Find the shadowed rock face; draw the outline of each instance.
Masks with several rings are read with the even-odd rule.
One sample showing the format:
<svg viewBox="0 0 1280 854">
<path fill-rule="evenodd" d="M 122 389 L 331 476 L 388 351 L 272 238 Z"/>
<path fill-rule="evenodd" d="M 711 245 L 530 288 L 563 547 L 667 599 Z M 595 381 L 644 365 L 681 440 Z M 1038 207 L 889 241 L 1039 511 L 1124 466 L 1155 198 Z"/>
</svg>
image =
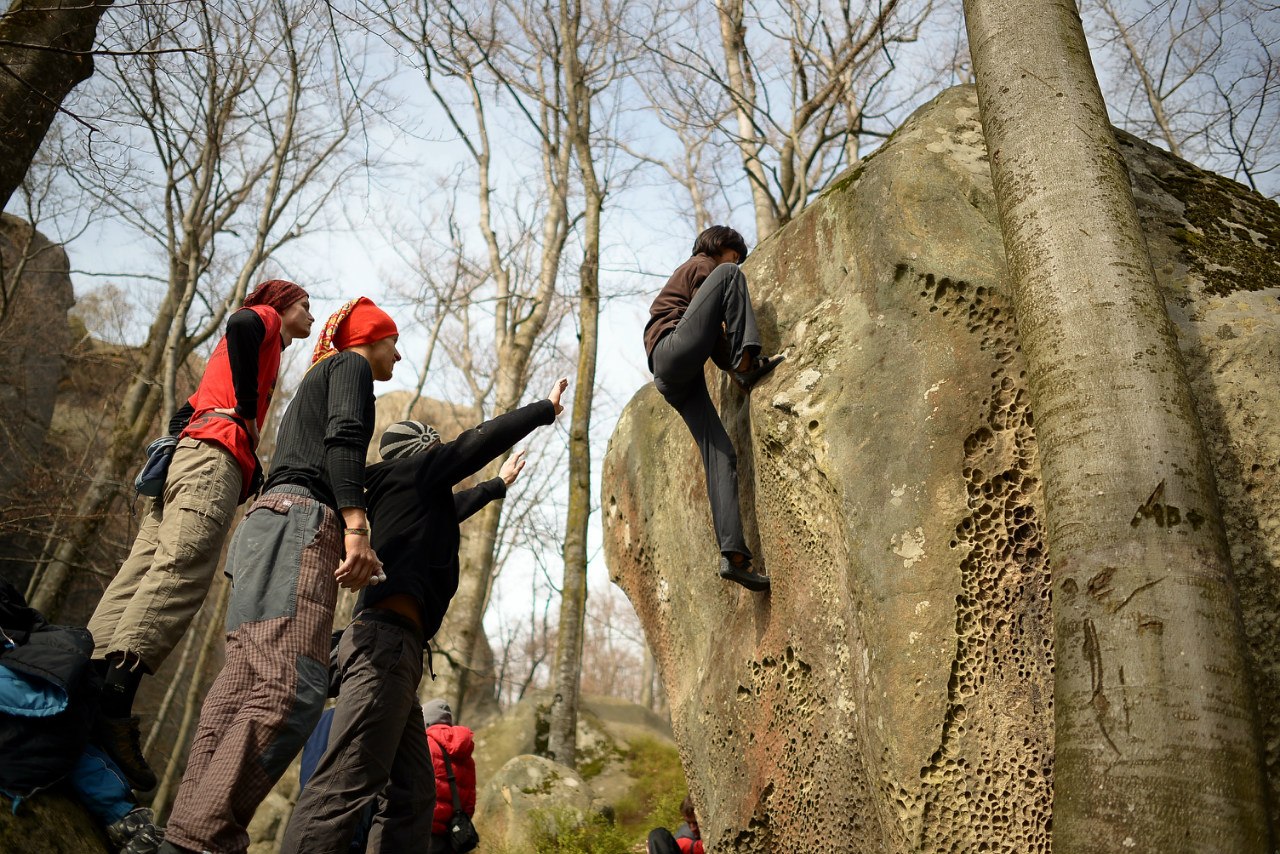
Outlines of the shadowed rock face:
<svg viewBox="0 0 1280 854">
<path fill-rule="evenodd" d="M 66 252 L 20 219 L 3 213 L 0 217 L 0 408 L 6 414 L 0 427 L 0 458 L 6 462 L 0 469 L 0 494 L 21 481 L 39 454 L 52 418 L 70 339 L 66 316 L 74 301 Z"/>
<path fill-rule="evenodd" d="M 716 851 L 769 852 L 801 840 L 814 852 L 969 850 L 1049 851 L 1053 757 L 1053 658 L 1043 501 L 1033 422 L 974 91 L 950 90 L 916 113 L 878 153 L 846 174 L 791 224 L 760 246 L 745 264 L 767 349 L 786 350 L 789 359 L 747 399 L 714 369 L 707 377 L 739 455 L 743 511 L 752 546 L 773 577 L 773 593 L 761 597 L 719 580 L 703 474 L 689 431 L 649 384 L 628 405 L 610 442 L 603 473 L 606 556 L 613 576 L 632 599 L 660 663 L 676 734 L 707 839 Z M 1280 208 L 1128 137 L 1121 142 L 1215 461 L 1254 661 L 1274 789 L 1280 752 L 1280 636 L 1276 569 L 1280 538 L 1279 432 Z"/>
</svg>

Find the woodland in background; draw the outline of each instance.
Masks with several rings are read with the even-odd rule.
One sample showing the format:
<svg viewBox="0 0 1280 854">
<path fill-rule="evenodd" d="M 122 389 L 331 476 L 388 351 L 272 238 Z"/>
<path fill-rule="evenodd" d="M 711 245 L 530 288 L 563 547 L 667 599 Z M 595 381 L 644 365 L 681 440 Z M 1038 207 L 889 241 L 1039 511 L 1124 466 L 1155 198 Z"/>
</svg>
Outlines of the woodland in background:
<svg viewBox="0 0 1280 854">
<path fill-rule="evenodd" d="M 542 394 L 555 376 L 570 375 L 574 399 L 564 433 L 540 440 L 521 488 L 467 524 L 462 585 L 437 642 L 435 693 L 449 695 L 460 716 L 513 702 L 531 687 L 551 686 L 564 700 L 553 723 L 552 754 L 572 765 L 577 692 L 608 693 L 662 708 L 653 665 L 631 608 L 614 588 L 587 591 L 598 460 L 628 390 L 596 381 L 600 305 L 645 305 L 673 264 L 647 253 L 648 245 L 685 245 L 705 225 L 728 221 L 757 243 L 784 225 L 836 176 L 880 145 L 906 114 L 948 85 L 973 79 L 959 5 L 954 0 L 635 2 L 284 2 L 123 4 L 17 0 L 3 7 L 0 31 L 0 200 L 67 250 L 77 291 L 65 367 L 47 440 L 0 496 L 0 571 L 57 621 L 83 624 L 134 533 L 129 484 L 143 448 L 189 391 L 228 314 L 256 281 L 282 275 L 333 302 L 373 288 L 406 329 L 402 378 L 417 396 L 446 400 L 487 418 Z M 1280 8 L 1264 0 L 1082 0 L 1081 12 L 1114 124 L 1273 198 L 1280 192 Z M 140 699 L 149 758 L 168 781 L 154 796 L 162 808 L 180 771 L 194 712 L 219 663 L 225 586 L 219 581 L 190 633 Z M 331 277 L 323 245 L 342 238 L 376 245 L 383 265 L 358 284 Z M 22 317 L 9 311 L 22 260 L 0 269 L 0 351 Z M 525 619 L 506 617 L 486 636 L 484 617 L 495 596 L 529 602 Z M 275 424 L 310 346 L 300 342 L 276 395 Z M 498 581 L 515 564 L 531 568 L 527 589 Z M 605 341 L 606 347 L 639 349 L 639 341 Z"/>
</svg>

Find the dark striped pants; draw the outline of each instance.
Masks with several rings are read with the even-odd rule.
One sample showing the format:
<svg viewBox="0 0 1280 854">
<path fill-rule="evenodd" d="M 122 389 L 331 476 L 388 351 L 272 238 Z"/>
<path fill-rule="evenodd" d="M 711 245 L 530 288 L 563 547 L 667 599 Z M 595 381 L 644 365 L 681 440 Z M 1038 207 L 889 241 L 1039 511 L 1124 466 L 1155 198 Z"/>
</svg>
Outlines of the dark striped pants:
<svg viewBox="0 0 1280 854">
<path fill-rule="evenodd" d="M 431 834 L 436 790 L 431 756 L 417 690 L 422 671 L 423 635 L 409 620 L 390 612 L 368 607 L 345 629 L 338 647 L 341 687 L 326 751 L 300 796 L 282 843 L 281 854 L 346 854 L 355 829 L 367 805 L 377 804 L 366 847 L 367 854 L 407 854 L 424 849 Z"/>
<path fill-rule="evenodd" d="M 166 839 L 182 847 L 222 854 L 241 854 L 249 845 L 247 829 L 255 811 L 298 753 L 320 716 L 327 691 L 329 647 L 337 589 L 334 572 L 341 560 L 342 543 L 337 514 L 300 487 L 284 486 L 259 497 L 235 532 L 226 563 L 233 585 L 227 618 L 226 662 L 205 699 L 181 787 L 167 824 Z"/>
</svg>

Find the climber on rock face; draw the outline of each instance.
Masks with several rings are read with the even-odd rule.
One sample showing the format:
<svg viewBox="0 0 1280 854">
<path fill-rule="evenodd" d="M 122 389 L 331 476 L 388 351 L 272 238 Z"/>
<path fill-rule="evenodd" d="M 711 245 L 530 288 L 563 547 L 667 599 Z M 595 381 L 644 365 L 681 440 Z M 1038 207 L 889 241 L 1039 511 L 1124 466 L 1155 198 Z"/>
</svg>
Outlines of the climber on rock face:
<svg viewBox="0 0 1280 854">
<path fill-rule="evenodd" d="M 714 226 L 703 231 L 695 241 L 692 257 L 676 270 L 652 303 L 644 334 L 644 342 L 657 389 L 682 417 L 696 441 L 704 464 L 714 526 L 721 552 L 719 575 L 755 591 L 769 590 L 769 578 L 752 565 L 752 555 L 746 544 L 739 507 L 735 450 L 709 396 L 702 368 L 709 357 L 747 393 L 782 361 L 782 356 L 764 357 L 745 277 L 738 266 L 748 254 L 743 236 L 728 226 Z"/>
</svg>

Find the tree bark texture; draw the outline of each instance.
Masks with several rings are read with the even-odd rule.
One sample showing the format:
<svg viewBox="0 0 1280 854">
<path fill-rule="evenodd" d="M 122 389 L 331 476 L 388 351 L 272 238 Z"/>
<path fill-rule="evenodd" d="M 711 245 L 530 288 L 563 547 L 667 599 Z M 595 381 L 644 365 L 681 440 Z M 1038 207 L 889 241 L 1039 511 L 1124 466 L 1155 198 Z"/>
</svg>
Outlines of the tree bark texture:
<svg viewBox="0 0 1280 854">
<path fill-rule="evenodd" d="M 211 652 L 218 644 L 223 632 L 232 584 L 224 577 L 220 575 L 215 581 L 216 590 L 214 610 L 201 635 L 198 656 L 188 682 L 181 721 L 165 768 L 151 805 L 159 817 L 168 812 L 184 771 L 194 727 L 203 702 L 202 694 L 210 687 L 204 681 Z M 196 631 L 193 625 L 188 631 Z"/>
<path fill-rule="evenodd" d="M 590 426 L 596 368 L 599 312 L 599 256 L 603 191 L 597 178 L 591 148 L 591 95 L 584 79 L 578 56 L 580 10 L 561 3 L 561 30 L 565 35 L 564 46 L 569 135 L 574 148 L 584 192 L 584 254 L 580 270 L 579 311 L 579 351 L 569 441 L 569 496 L 564 547 L 564 567 L 553 679 L 553 700 L 550 712 L 548 744 L 549 757 L 562 764 L 576 768 L 576 728 L 580 696 L 587 586 L 587 542 L 591 505 L 591 463 Z"/>
<path fill-rule="evenodd" d="M 112 0 L 15 0 L 0 18 L 0 209 L 4 209 L 25 176 L 29 166 L 68 93 L 93 73 L 92 50 L 99 20 Z"/>
<path fill-rule="evenodd" d="M 1128 180 L 1109 124 L 1074 0 L 965 0 L 964 7 L 1020 335 L 1027 361 L 1047 502 L 1056 658 L 1053 846 L 1057 854 L 1111 850 L 1140 852 L 1271 851 L 1255 709 L 1248 682 L 1239 612 L 1211 469 L 1171 326 L 1156 285 Z"/>
<path fill-rule="evenodd" d="M 742 0 L 716 0 L 730 92 L 733 100 L 739 135 L 736 141 L 751 190 L 757 229 L 756 242 L 762 241 L 780 226 L 777 210 L 770 195 L 761 155 L 763 144 L 760 138 L 761 134 L 755 123 L 756 91 L 755 79 L 747 56 L 744 8 Z"/>
</svg>

